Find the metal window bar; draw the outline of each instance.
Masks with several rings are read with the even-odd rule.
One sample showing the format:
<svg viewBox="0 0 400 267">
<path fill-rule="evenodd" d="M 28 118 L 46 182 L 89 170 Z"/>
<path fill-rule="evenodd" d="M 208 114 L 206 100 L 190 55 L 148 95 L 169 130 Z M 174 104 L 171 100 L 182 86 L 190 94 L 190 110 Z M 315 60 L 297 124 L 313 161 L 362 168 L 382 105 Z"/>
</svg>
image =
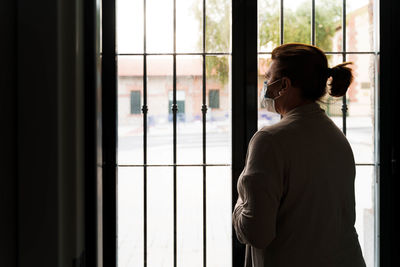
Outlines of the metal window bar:
<svg viewBox="0 0 400 267">
<path fill-rule="evenodd" d="M 202 20 L 203 28 L 203 35 L 202 50 L 203 54 L 202 71 L 202 124 L 202 141 L 203 163 L 203 215 L 203 266 L 206 267 L 207 261 L 206 262 L 207 256 L 207 245 L 206 241 L 207 241 L 206 237 L 207 233 L 206 222 L 206 167 L 206 115 L 207 111 L 206 98 L 206 43 L 206 0 L 203 0 L 203 22 Z"/>
<path fill-rule="evenodd" d="M 148 266 L 147 265 L 147 165 L 147 115 L 148 111 L 147 100 L 147 69 L 146 42 L 147 44 L 146 35 L 146 0 L 143 0 L 144 35 L 143 53 L 144 51 L 143 60 L 143 93 L 144 97 L 142 110 L 143 114 L 143 165 L 144 163 L 143 170 L 143 221 L 144 219 L 143 232 L 144 236 L 143 247 L 144 254 L 143 255 L 144 263 L 144 267 Z"/>
<path fill-rule="evenodd" d="M 176 166 L 177 167 L 229 167 L 232 165 L 230 164 L 145 164 L 147 165 L 139 164 L 119 164 L 118 167 L 132 168 L 133 167 L 172 167 Z M 370 163 L 357 163 L 354 165 L 359 166 L 375 166 L 380 164 L 376 163 L 378 164 Z"/>
<path fill-rule="evenodd" d="M 205 54 L 210 56 L 214 55 L 216 56 L 227 55 L 231 55 L 231 53 L 229 52 L 204 52 L 206 53 L 200 52 L 181 52 L 171 53 L 165 52 L 167 53 L 160 53 L 155 52 L 151 53 L 145 53 L 146 55 L 153 56 L 164 56 L 169 55 L 171 56 L 176 55 L 180 56 L 181 55 L 188 55 L 201 56 Z M 118 56 L 140 56 L 145 55 L 142 53 L 119 53 Z"/>
<path fill-rule="evenodd" d="M 345 51 L 346 53 L 346 0 L 343 0 L 342 15 L 342 30 L 343 28 L 342 35 L 342 51 L 344 52 L 342 55 L 342 61 L 345 62 L 347 57 Z M 347 109 L 347 103 L 346 94 L 345 94 L 342 99 L 342 119 L 343 127 L 342 125 L 344 135 L 346 135 L 347 131 L 347 123 L 346 119 L 348 107 Z"/>
<path fill-rule="evenodd" d="M 284 42 L 284 0 L 281 0 L 280 3 L 280 44 L 282 45 Z"/>
<path fill-rule="evenodd" d="M 312 0 L 311 11 L 311 44 L 314 45 L 315 45 L 316 36 L 315 33 L 315 0 Z"/>
<path fill-rule="evenodd" d="M 150 56 L 166 56 L 170 55 L 171 56 L 175 55 L 180 56 L 186 56 L 190 55 L 197 56 L 201 56 L 205 53 L 199 52 L 190 52 L 182 53 L 176 52 L 178 53 L 119 53 L 115 55 L 120 56 L 141 56 L 145 55 Z M 324 51 L 325 54 L 330 55 L 346 54 L 349 55 L 355 54 L 374 55 L 378 55 L 381 53 L 378 51 Z M 205 54 L 209 56 L 219 56 L 226 55 L 228 56 L 232 54 L 228 52 L 219 52 L 215 53 L 211 52 L 206 52 Z M 270 54 L 273 52 L 269 51 L 261 51 L 257 53 L 261 55 L 264 54 Z"/>
<path fill-rule="evenodd" d="M 177 265 L 177 169 L 176 165 L 177 161 L 177 113 L 178 111 L 176 95 L 176 0 L 174 0 L 173 3 L 173 53 L 174 51 L 173 60 L 173 102 L 172 106 L 173 120 L 173 176 L 173 266 L 176 267 Z"/>
<path fill-rule="evenodd" d="M 323 52 L 327 55 L 340 55 L 344 54 L 349 55 L 355 54 L 353 55 L 379 55 L 380 53 L 379 51 L 373 52 L 375 51 L 362 51 L 358 52 L 352 51 L 345 51 L 347 52 L 341 51 L 325 51 Z M 263 55 L 269 55 L 273 53 L 270 51 L 265 51 L 263 52 L 258 52 L 258 54 Z"/>
</svg>

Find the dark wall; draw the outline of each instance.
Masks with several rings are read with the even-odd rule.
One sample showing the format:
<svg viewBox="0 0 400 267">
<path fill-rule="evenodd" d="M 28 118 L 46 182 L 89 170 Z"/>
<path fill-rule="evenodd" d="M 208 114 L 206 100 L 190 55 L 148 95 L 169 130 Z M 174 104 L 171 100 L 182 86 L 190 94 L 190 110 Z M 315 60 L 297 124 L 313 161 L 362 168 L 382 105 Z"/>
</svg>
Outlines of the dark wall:
<svg viewBox="0 0 400 267">
<path fill-rule="evenodd" d="M 83 10 L 81 1 L 62 0 L 54 1 L 7 0 L 1 2 L 0 8 L 1 50 L 1 84 L 0 107 L 1 124 L 0 153 L 1 157 L 0 202 L 1 207 L 0 232 L 0 266 L 20 267 L 41 266 L 73 266 L 82 254 L 84 249 L 84 108 L 83 63 Z"/>
<path fill-rule="evenodd" d="M 399 127 L 400 110 L 398 105 L 399 99 L 399 94 L 400 52 L 399 48 L 400 38 L 399 32 L 400 26 L 399 13 L 400 15 L 400 2 L 392 0 L 380 0 L 380 71 L 379 106 L 380 120 L 379 125 L 380 133 L 380 149 L 379 153 L 380 157 L 380 168 L 379 172 L 380 190 L 380 259 L 381 267 L 392 266 L 398 265 L 398 253 L 396 243 L 398 243 L 397 226 L 395 219 L 398 215 L 398 206 L 394 203 L 398 202 L 399 188 L 399 169 L 398 165 L 399 155 L 399 140 L 400 136 Z"/>
<path fill-rule="evenodd" d="M 57 109 L 59 93 L 58 82 L 58 44 L 57 1 L 28 1 L 18 0 L 17 46 L 17 65 L 18 81 L 17 85 L 18 117 L 18 192 L 20 196 L 18 203 L 18 254 L 20 266 L 38 266 L 42 264 L 46 266 L 58 266 L 57 262 L 59 251 L 58 233 L 60 225 L 58 213 L 59 203 L 57 199 L 58 194 L 59 140 L 58 118 L 59 114 Z M 47 255 L 43 255 L 45 250 Z"/>
<path fill-rule="evenodd" d="M 16 5 L 14 1 L 0 1 L 0 34 L 1 38 L 0 45 L 0 213 L 0 266 L 16 266 L 16 258 L 17 244 L 16 240 L 17 234 L 16 228 L 17 216 L 16 210 L 17 200 L 16 181 L 17 171 L 17 151 L 16 147 L 17 129 L 17 122 L 16 118 L 17 114 L 16 73 L 16 36 L 15 32 L 16 24 Z"/>
</svg>

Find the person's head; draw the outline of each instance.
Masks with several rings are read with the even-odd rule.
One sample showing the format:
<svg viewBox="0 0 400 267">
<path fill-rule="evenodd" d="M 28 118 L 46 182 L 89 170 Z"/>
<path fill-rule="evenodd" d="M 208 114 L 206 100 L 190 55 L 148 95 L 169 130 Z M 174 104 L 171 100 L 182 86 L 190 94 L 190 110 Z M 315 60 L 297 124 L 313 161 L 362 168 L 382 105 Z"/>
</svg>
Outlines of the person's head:
<svg viewBox="0 0 400 267">
<path fill-rule="evenodd" d="M 328 88 L 330 96 L 339 97 L 345 95 L 347 90 L 353 79 L 352 71 L 347 65 L 352 63 L 347 62 L 337 65 L 332 68 L 328 68 L 328 62 L 326 57 L 322 50 L 314 46 L 297 43 L 289 43 L 276 47 L 272 52 L 272 62 L 265 76 L 269 86 L 268 93 L 270 98 L 275 98 L 275 105 L 277 112 L 283 115 L 290 110 L 302 104 L 314 102 L 321 99 L 326 93 Z"/>
</svg>

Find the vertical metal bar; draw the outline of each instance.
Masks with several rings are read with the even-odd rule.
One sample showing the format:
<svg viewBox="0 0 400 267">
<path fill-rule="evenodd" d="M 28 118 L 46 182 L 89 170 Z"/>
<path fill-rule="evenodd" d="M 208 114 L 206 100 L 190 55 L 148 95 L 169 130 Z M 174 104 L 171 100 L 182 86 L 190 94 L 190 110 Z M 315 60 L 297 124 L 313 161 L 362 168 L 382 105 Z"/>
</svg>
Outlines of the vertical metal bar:
<svg viewBox="0 0 400 267">
<path fill-rule="evenodd" d="M 97 78 L 98 78 L 98 59 L 97 55 L 98 25 L 96 22 L 96 17 L 100 11 L 97 7 L 97 1 L 83 1 L 83 18 L 84 28 L 83 41 L 84 45 L 83 49 L 84 61 L 83 67 L 84 73 L 84 120 L 84 124 L 85 182 L 85 232 L 84 236 L 85 240 L 85 262 L 86 266 L 100 266 L 98 251 L 100 238 L 98 229 L 99 225 L 98 219 L 101 214 L 98 208 L 98 201 L 100 197 L 98 194 L 99 171 L 97 167 L 99 154 L 103 153 L 98 143 L 97 133 L 103 131 L 102 126 L 98 121 L 99 115 L 97 106 L 100 95 L 99 94 Z M 24 14 L 22 9 L 18 14 Z M 20 57 L 16 63 L 20 63 Z M 19 263 L 22 260 L 18 259 Z"/>
<path fill-rule="evenodd" d="M 177 176 L 177 169 L 176 165 L 177 161 L 177 115 L 178 109 L 176 101 L 176 41 L 176 0 L 174 0 L 173 3 L 173 63 L 173 102 L 172 106 L 173 118 L 173 174 L 173 244 L 174 242 L 173 249 L 173 257 L 174 267 L 178 266 L 177 265 L 177 180 L 176 182 Z"/>
<path fill-rule="evenodd" d="M 144 226 L 143 230 L 144 240 L 143 246 L 144 255 L 143 253 L 144 261 L 144 267 L 148 266 L 147 265 L 147 165 L 147 115 L 148 111 L 147 100 L 147 71 L 146 38 L 146 0 L 143 0 L 144 24 L 144 34 L 143 53 L 144 51 L 143 60 L 143 105 L 142 109 L 143 115 L 143 165 L 144 163 L 143 170 L 143 199 L 144 207 L 143 212 Z"/>
<path fill-rule="evenodd" d="M 231 101 L 232 107 L 232 141 L 231 145 L 232 149 L 232 212 L 239 194 L 236 189 L 238 178 L 243 170 L 245 163 L 245 157 L 248 144 L 251 138 L 257 130 L 257 85 L 258 77 L 257 64 L 258 60 L 257 51 L 258 46 L 257 35 L 258 34 L 257 27 L 258 22 L 257 17 L 257 0 L 249 0 L 245 1 L 232 1 L 232 97 Z M 232 261 L 233 267 L 251 266 L 251 257 L 245 258 L 245 246 L 239 242 L 236 236 L 235 231 L 232 226 Z"/>
<path fill-rule="evenodd" d="M 280 3 L 280 44 L 282 45 L 284 42 L 284 0 L 281 0 Z M 283 117 L 281 114 L 280 118 L 282 119 Z"/>
<path fill-rule="evenodd" d="M 117 262 L 118 255 L 117 250 L 117 199 L 118 195 L 117 184 L 117 149 L 118 145 L 117 122 L 117 69 L 116 46 L 116 27 L 115 22 L 116 1 L 101 0 L 102 18 L 102 28 L 103 36 L 107 37 L 102 39 L 102 73 L 101 77 L 102 81 L 102 122 L 103 127 L 102 136 L 103 158 L 103 187 L 102 185 L 103 195 L 103 266 L 115 267 Z"/>
<path fill-rule="evenodd" d="M 284 42 L 284 0 L 281 0 L 280 3 L 280 44 L 283 44 Z"/>
<path fill-rule="evenodd" d="M 316 40 L 315 25 L 315 0 L 312 0 L 311 15 L 311 44 L 314 45 L 315 45 Z"/>
<path fill-rule="evenodd" d="M 374 245 L 374 266 L 379 267 L 380 265 L 380 220 L 380 185 L 381 187 L 380 178 L 380 150 L 381 152 L 380 145 L 380 114 L 379 110 L 380 96 L 380 86 L 379 79 L 380 75 L 379 70 L 380 55 L 375 54 L 374 59 L 374 118 L 374 161 L 375 165 L 374 172 L 375 176 L 374 193 L 374 236 L 375 240 Z M 373 12 L 374 18 L 374 47 L 373 51 L 376 53 L 380 50 L 380 45 L 379 18 L 380 14 L 379 9 L 380 5 L 379 0 L 375 0 L 373 4 L 374 4 Z"/>
<path fill-rule="evenodd" d="M 342 15 L 342 30 L 343 28 L 342 37 L 342 46 L 343 52 L 342 57 L 342 61 L 345 62 L 347 57 L 346 54 L 346 0 L 343 0 Z M 346 136 L 347 130 L 347 123 L 346 119 L 348 107 L 347 109 L 347 103 L 346 95 L 344 95 L 342 99 L 342 116 L 343 132 Z"/>
<path fill-rule="evenodd" d="M 207 241 L 206 237 L 207 233 L 206 222 L 206 165 L 205 167 L 206 161 L 206 115 L 207 111 L 206 98 L 206 43 L 206 0 L 203 0 L 203 50 L 203 54 L 202 77 L 202 116 L 202 139 L 203 161 L 203 219 L 203 266 L 206 267 L 207 253 L 207 245 L 206 241 Z"/>
</svg>

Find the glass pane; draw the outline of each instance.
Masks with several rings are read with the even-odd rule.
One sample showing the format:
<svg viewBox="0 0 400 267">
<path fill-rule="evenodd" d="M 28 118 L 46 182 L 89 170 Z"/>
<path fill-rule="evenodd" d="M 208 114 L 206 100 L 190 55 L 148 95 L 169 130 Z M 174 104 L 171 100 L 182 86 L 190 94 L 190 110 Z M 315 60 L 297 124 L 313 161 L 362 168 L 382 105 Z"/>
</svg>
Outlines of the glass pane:
<svg viewBox="0 0 400 267">
<path fill-rule="evenodd" d="M 271 56 L 269 55 L 259 55 L 258 58 L 258 113 L 258 129 L 261 129 L 262 127 L 274 124 L 280 121 L 280 115 L 276 113 L 272 113 L 263 108 L 260 107 L 261 96 L 261 92 L 263 88 L 263 84 L 265 80 L 264 76 L 267 71 L 269 66 L 271 62 Z"/>
<path fill-rule="evenodd" d="M 173 126 L 170 102 L 172 98 L 170 93 L 173 89 L 173 60 L 172 56 L 147 56 L 147 81 L 148 103 L 148 157 L 148 164 L 171 164 L 173 157 Z"/>
<path fill-rule="evenodd" d="M 177 162 L 181 164 L 198 164 L 202 163 L 202 113 L 201 109 L 202 105 L 202 67 L 203 61 L 201 56 L 177 56 L 177 101 L 178 105 L 177 124 Z"/>
<path fill-rule="evenodd" d="M 311 44 L 311 0 L 301 0 L 303 1 L 295 0 L 284 0 L 284 43 L 294 42 L 298 42 L 302 43 Z"/>
<path fill-rule="evenodd" d="M 203 9 L 202 0 L 176 0 L 176 48 L 178 53 L 187 52 L 202 52 L 203 21 Z"/>
<path fill-rule="evenodd" d="M 212 267 L 232 267 L 232 261 L 232 196 L 231 194 L 232 190 L 231 167 L 207 167 L 207 266 Z"/>
<path fill-rule="evenodd" d="M 148 179 L 148 191 L 147 195 L 148 203 L 147 207 L 148 217 L 147 223 L 148 231 L 148 247 L 147 266 L 152 267 L 169 267 L 173 266 L 173 171 L 172 167 L 153 167 L 147 169 Z"/>
<path fill-rule="evenodd" d="M 118 267 L 143 266 L 143 246 L 144 242 L 143 225 L 143 168 L 139 167 L 140 168 L 118 168 L 118 251 Z"/>
<path fill-rule="evenodd" d="M 346 25 L 346 51 L 374 51 L 374 25 L 373 23 L 374 19 L 374 15 L 373 13 L 374 9 L 374 5 L 372 0 L 346 0 L 347 8 Z"/>
<path fill-rule="evenodd" d="M 208 108 L 207 113 L 207 122 L 206 126 L 207 136 L 207 153 L 206 155 L 208 164 L 216 163 L 231 164 L 231 101 L 230 66 L 231 56 L 206 56 L 206 72 L 207 76 L 206 85 L 206 96 L 207 106 L 209 106 L 209 94 L 210 90 L 219 90 L 219 108 Z"/>
<path fill-rule="evenodd" d="M 118 164 L 143 164 L 143 116 L 141 110 L 141 106 L 143 103 L 143 56 L 119 56 L 118 59 Z M 132 100 L 132 93 L 139 97 Z"/>
<path fill-rule="evenodd" d="M 327 52 L 332 51 L 342 51 L 342 10 L 342 0 L 315 0 L 315 42 L 318 47 Z"/>
<path fill-rule="evenodd" d="M 144 20 L 143 15 L 143 0 L 117 0 L 116 7 L 116 21 L 117 49 L 118 53 L 143 53 Z"/>
<path fill-rule="evenodd" d="M 368 55 L 357 55 L 353 54 L 348 56 L 348 60 L 353 62 L 354 64 L 352 68 L 355 79 L 347 91 L 348 106 L 347 129 L 347 137 L 352 147 L 356 163 L 374 163 L 374 63 L 374 56 Z"/>
<path fill-rule="evenodd" d="M 177 169 L 177 233 L 178 249 L 177 253 L 178 261 L 178 266 L 184 267 L 188 266 L 199 267 L 203 266 L 203 185 L 203 168 L 199 167 L 182 167 Z"/>
<path fill-rule="evenodd" d="M 355 187 L 356 207 L 356 221 L 355 226 L 359 237 L 359 241 L 367 267 L 374 267 L 374 252 L 375 236 L 374 227 L 375 229 L 374 220 L 374 215 L 375 213 L 374 208 L 375 204 L 374 189 L 375 184 L 374 173 L 374 167 L 370 166 L 357 166 L 356 171 Z"/>
<path fill-rule="evenodd" d="M 231 1 L 227 0 L 207 0 L 206 3 L 206 52 L 231 52 Z"/>
<path fill-rule="evenodd" d="M 161 1 L 157 0 L 146 0 L 146 32 L 147 52 L 159 53 L 162 52 L 173 52 L 173 0 L 165 0 Z"/>
<path fill-rule="evenodd" d="M 274 48 L 280 44 L 280 2 L 277 0 L 258 0 L 258 31 L 258 52 L 270 52 Z"/>
</svg>

